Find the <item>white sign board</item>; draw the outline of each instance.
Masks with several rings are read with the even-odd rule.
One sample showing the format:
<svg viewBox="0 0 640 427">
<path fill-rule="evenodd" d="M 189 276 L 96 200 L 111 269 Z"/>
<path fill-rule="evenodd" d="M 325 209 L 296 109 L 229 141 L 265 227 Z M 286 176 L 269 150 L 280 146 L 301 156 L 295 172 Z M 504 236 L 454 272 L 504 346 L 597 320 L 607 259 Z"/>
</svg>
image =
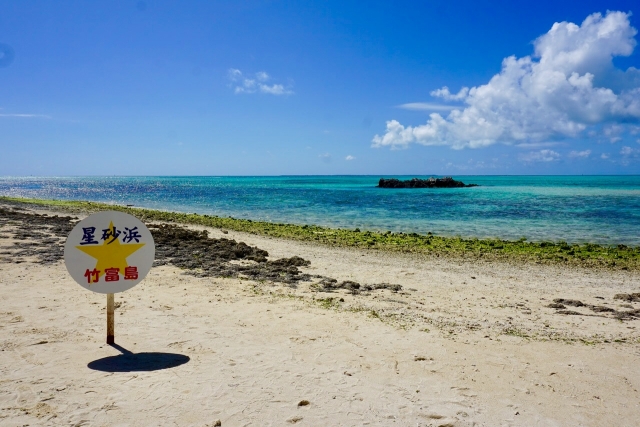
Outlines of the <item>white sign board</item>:
<svg viewBox="0 0 640 427">
<path fill-rule="evenodd" d="M 78 223 L 70 233 L 65 244 L 64 257 L 67 270 L 75 281 L 88 290 L 105 294 L 123 292 L 138 284 L 150 272 L 155 256 L 155 247 L 152 235 L 145 225 L 135 217 L 125 213 L 114 211 L 105 211 L 93 214 Z"/>
</svg>

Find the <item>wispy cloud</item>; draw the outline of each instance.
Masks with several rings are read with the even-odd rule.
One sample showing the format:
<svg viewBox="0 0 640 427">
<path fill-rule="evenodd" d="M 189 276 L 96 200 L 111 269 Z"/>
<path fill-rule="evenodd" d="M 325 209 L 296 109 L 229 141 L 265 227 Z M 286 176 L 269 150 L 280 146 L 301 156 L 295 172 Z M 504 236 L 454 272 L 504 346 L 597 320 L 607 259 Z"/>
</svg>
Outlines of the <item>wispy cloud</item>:
<svg viewBox="0 0 640 427">
<path fill-rule="evenodd" d="M 534 151 L 520 155 L 519 159 L 524 162 L 550 162 L 559 160 L 560 154 L 552 150 L 546 150 Z"/>
<path fill-rule="evenodd" d="M 318 156 L 324 163 L 330 163 L 332 159 L 332 155 L 329 153 L 325 153 Z"/>
<path fill-rule="evenodd" d="M 622 125 L 618 124 L 614 124 L 607 126 L 603 129 L 603 133 L 605 137 L 610 141 L 608 142 L 615 143 L 621 141 L 622 139 L 621 135 L 625 129 Z"/>
<path fill-rule="evenodd" d="M 591 150 L 577 151 L 574 150 L 569 153 L 569 157 L 574 158 L 574 159 L 577 158 L 585 159 L 591 155 Z"/>
<path fill-rule="evenodd" d="M 286 87 L 282 84 L 271 84 L 267 83 L 271 78 L 267 72 L 260 71 L 252 75 L 245 75 L 238 69 L 229 69 L 227 74 L 230 84 L 236 94 L 246 93 L 244 94 L 261 93 L 275 95 L 290 95 L 294 93 L 290 88 Z"/>
<path fill-rule="evenodd" d="M 637 162 L 640 157 L 640 149 L 632 148 L 628 146 L 623 146 L 620 151 L 621 156 L 620 162 L 623 166 L 627 166 L 633 162 Z"/>
<path fill-rule="evenodd" d="M 577 151 L 573 150 L 575 151 L 571 151 L 568 155 L 568 157 L 573 158 L 587 158 L 590 156 L 591 152 L 591 150 Z"/>
<path fill-rule="evenodd" d="M 415 103 L 410 103 L 402 104 L 395 107 L 407 110 L 420 111 L 449 111 L 459 107 L 434 103 L 418 102 L 413 102 Z"/>
<path fill-rule="evenodd" d="M 355 159 L 355 157 L 351 155 L 347 155 L 345 158 L 346 161 L 351 161 Z"/>
<path fill-rule="evenodd" d="M 473 159 L 469 159 L 466 163 L 457 163 L 449 162 L 445 165 L 445 169 L 455 169 L 461 171 L 470 171 L 486 169 L 494 169 L 498 167 L 498 158 L 494 158 L 487 162 L 482 160 L 478 161 Z"/>
<path fill-rule="evenodd" d="M 559 145 L 561 143 L 555 142 L 534 142 L 530 143 L 521 143 L 514 145 L 519 148 L 534 149 L 538 148 L 551 147 Z"/>
<path fill-rule="evenodd" d="M 620 154 L 624 157 L 631 157 L 635 158 L 640 156 L 640 149 L 635 149 L 628 146 L 623 146 L 620 152 Z"/>
<path fill-rule="evenodd" d="M 0 113 L 0 117 L 15 118 L 38 118 L 51 119 L 52 117 L 48 115 L 38 114 L 14 114 Z"/>
</svg>

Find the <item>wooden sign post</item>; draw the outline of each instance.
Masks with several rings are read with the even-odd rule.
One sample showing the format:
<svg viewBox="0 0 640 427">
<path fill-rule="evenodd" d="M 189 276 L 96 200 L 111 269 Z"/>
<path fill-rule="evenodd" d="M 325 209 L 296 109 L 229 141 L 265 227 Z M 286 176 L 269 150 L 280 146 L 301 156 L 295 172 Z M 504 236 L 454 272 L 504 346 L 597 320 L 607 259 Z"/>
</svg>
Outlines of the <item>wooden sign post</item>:
<svg viewBox="0 0 640 427">
<path fill-rule="evenodd" d="M 78 223 L 70 233 L 65 244 L 65 263 L 68 271 L 74 280 L 85 288 L 98 293 L 107 294 L 107 344 L 115 344 L 114 323 L 114 294 L 128 290 L 142 281 L 152 267 L 155 255 L 155 247 L 152 235 L 145 225 L 138 219 L 128 214 L 115 211 L 105 211 L 91 215 Z"/>
<path fill-rule="evenodd" d="M 114 330 L 114 294 L 110 292 L 107 296 L 107 341 L 106 339 L 107 344 L 114 344 L 115 342 L 114 335 L 115 337 Z"/>
</svg>

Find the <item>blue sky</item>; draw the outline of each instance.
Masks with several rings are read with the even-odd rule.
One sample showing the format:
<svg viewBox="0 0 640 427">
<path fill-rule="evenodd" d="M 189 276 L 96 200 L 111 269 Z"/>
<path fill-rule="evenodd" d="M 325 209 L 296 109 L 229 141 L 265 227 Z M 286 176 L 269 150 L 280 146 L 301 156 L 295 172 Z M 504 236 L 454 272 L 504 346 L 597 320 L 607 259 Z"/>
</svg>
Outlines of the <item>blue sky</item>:
<svg viewBox="0 0 640 427">
<path fill-rule="evenodd" d="M 639 174 L 640 168 L 640 54 L 637 46 L 640 9 L 638 1 L 524 1 L 324 2 L 230 1 L 226 2 L 110 1 L 0 1 L 0 175 L 271 175 L 294 174 Z"/>
</svg>

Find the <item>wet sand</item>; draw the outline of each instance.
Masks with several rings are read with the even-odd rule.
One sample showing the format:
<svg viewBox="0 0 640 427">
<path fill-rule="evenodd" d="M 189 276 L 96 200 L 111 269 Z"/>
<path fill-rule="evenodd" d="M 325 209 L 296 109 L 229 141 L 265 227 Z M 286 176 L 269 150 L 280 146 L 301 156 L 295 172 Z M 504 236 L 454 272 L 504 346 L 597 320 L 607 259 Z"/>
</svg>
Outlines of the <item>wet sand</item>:
<svg viewBox="0 0 640 427">
<path fill-rule="evenodd" d="M 208 229 L 207 240 L 193 240 L 204 247 L 247 244 L 246 256 L 222 256 L 220 251 L 211 254 L 211 261 L 189 266 L 174 253 L 165 253 L 142 284 L 116 296 L 116 347 L 105 345 L 105 296 L 88 292 L 70 279 L 55 247 L 67 233 L 63 220 L 34 219 L 31 209 L 19 210 L 6 204 L 4 218 L 0 232 L 0 385 L 0 425 L 140 425 L 214 426 L 267 425 L 567 426 L 636 425 L 640 414 L 640 339 L 638 318 L 640 282 L 637 272 L 580 269 L 528 264 L 486 263 L 337 248 L 269 238 L 223 230 Z M 201 232 L 205 227 L 186 227 Z"/>
</svg>

